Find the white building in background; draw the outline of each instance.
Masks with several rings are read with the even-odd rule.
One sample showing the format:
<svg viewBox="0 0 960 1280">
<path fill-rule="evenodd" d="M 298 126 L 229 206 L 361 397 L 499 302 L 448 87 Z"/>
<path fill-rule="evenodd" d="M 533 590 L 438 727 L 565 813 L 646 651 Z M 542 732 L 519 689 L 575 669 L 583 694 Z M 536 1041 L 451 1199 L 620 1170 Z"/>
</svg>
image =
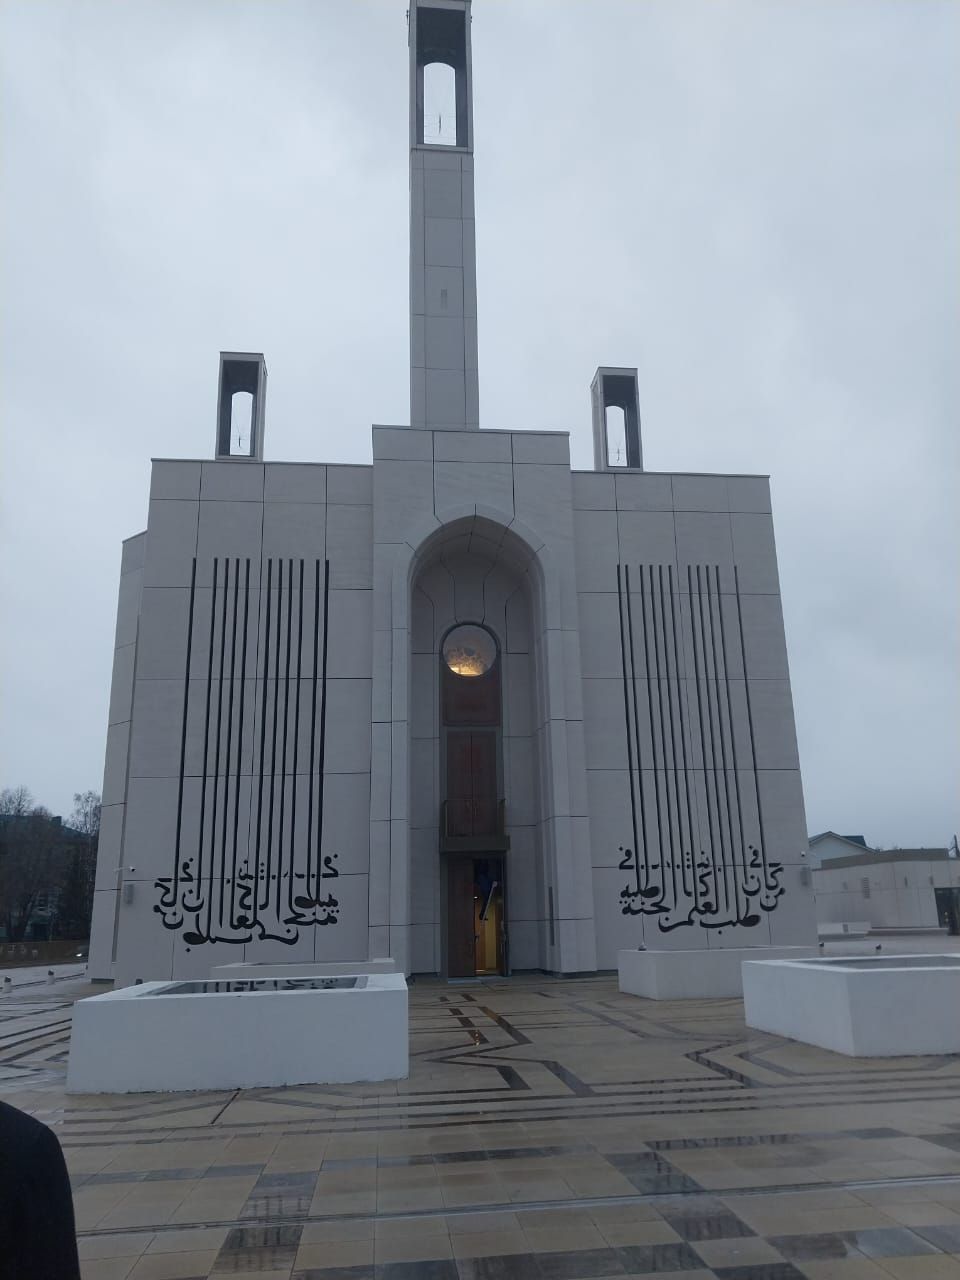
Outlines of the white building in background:
<svg viewBox="0 0 960 1280">
<path fill-rule="evenodd" d="M 810 838 L 809 843 L 818 925 L 825 926 L 856 922 L 872 930 L 922 930 L 945 929 L 952 934 L 960 934 L 960 861 L 946 848 L 901 848 L 877 851 L 869 847 L 862 836 L 841 836 L 829 831 Z"/>
<path fill-rule="evenodd" d="M 479 427 L 469 0 L 415 0 L 410 9 L 411 406 L 409 424 L 373 427 L 370 465 L 264 461 L 266 367 L 260 354 L 223 353 L 214 458 L 154 460 L 146 530 L 123 544 L 90 975 L 119 982 L 204 975 L 221 963 L 393 959 L 404 972 L 461 977 L 529 969 L 574 973 L 614 968 L 619 948 L 700 951 L 706 967 L 715 948 L 809 945 L 816 939 L 805 824 L 768 482 L 765 476 L 644 472 L 636 370 L 601 367 L 591 383 L 595 470 L 572 471 L 567 432 Z M 439 63 L 455 78 L 456 137 L 439 144 L 424 123 L 424 70 Z M 250 424 L 234 429 L 236 394 L 253 396 Z"/>
</svg>

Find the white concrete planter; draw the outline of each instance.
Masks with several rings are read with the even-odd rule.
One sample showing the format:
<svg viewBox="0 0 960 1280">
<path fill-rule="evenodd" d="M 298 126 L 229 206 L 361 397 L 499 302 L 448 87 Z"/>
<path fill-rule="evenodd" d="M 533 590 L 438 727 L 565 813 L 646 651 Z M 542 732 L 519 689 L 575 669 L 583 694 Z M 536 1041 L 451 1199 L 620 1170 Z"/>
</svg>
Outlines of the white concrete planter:
<svg viewBox="0 0 960 1280">
<path fill-rule="evenodd" d="M 808 947 L 758 947 L 745 949 L 679 950 L 667 951 L 645 950 L 622 950 L 618 952 L 619 991 L 655 1000 L 736 997 L 742 994 L 741 964 L 744 960 L 801 959 L 816 956 L 815 950 Z"/>
<path fill-rule="evenodd" d="M 244 980 L 221 982 L 150 982 L 82 1000 L 75 1005 L 66 1090 L 75 1093 L 113 1093 L 246 1088 L 314 1083 L 343 1083 L 400 1079 L 409 1074 L 407 986 L 402 974 L 371 974 L 349 978 L 292 977 L 260 984 Z M 339 985 L 323 988 L 312 985 L 323 981 Z"/>
<path fill-rule="evenodd" d="M 742 967 L 746 1025 L 851 1056 L 868 1057 L 960 1053 L 960 957 L 939 955 L 749 962 Z"/>
</svg>

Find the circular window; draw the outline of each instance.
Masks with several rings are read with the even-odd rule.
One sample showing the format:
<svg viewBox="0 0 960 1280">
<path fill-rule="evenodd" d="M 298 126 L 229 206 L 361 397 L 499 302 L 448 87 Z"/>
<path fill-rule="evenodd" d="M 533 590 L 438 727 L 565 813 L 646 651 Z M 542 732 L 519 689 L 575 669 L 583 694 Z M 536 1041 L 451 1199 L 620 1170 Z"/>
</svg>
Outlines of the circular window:
<svg viewBox="0 0 960 1280">
<path fill-rule="evenodd" d="M 483 676 L 495 665 L 497 657 L 496 644 L 491 634 L 483 627 L 472 624 L 465 624 L 453 628 L 444 639 L 442 650 L 443 661 L 454 674 L 467 677 Z"/>
</svg>

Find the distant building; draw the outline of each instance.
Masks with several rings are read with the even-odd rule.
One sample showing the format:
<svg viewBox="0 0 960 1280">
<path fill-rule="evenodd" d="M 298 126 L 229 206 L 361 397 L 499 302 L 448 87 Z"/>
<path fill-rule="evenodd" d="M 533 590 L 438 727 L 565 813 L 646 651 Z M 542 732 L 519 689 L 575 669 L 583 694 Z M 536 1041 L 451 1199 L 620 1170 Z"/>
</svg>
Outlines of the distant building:
<svg viewBox="0 0 960 1280">
<path fill-rule="evenodd" d="M 873 851 L 860 836 L 842 836 L 827 831 L 809 839 L 818 926 L 865 923 L 873 929 L 927 930 L 941 928 L 952 934 L 960 933 L 960 863 L 947 848 L 904 848 Z"/>
<path fill-rule="evenodd" d="M 810 837 L 809 844 L 811 854 L 815 853 L 821 861 L 835 857 L 851 856 L 861 851 L 870 850 L 863 835 L 840 835 L 832 831 L 827 831 L 814 836 Z"/>
<path fill-rule="evenodd" d="M 59 915 L 63 866 L 78 851 L 85 852 L 90 848 L 87 836 L 62 822 L 62 817 L 30 813 L 25 815 L 0 814 L 0 859 L 24 857 L 43 869 L 39 871 L 39 890 L 32 899 L 21 942 L 46 941 L 55 935 Z M 29 875 L 16 877 L 17 890 L 0 884 L 0 891 L 31 894 L 35 881 Z M 5 909 L 17 903 L 0 903 L 0 943 L 8 943 Z M 4 958 L 4 951 L 0 948 L 0 958 Z"/>
</svg>

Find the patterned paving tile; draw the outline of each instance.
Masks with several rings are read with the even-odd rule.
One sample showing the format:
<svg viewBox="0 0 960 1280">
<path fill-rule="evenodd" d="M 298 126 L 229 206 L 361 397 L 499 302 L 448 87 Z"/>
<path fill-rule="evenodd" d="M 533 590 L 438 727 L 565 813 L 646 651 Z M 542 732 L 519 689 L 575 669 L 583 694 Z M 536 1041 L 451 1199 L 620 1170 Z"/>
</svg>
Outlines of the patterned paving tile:
<svg viewBox="0 0 960 1280">
<path fill-rule="evenodd" d="M 66 1096 L 63 1087 L 72 998 L 93 992 L 79 983 L 60 985 L 49 998 L 30 991 L 5 1001 L 0 1042 L 0 1095 L 54 1125 L 73 1177 L 85 1280 L 171 1280 L 246 1275 L 272 1280 L 584 1280 L 589 1277 L 667 1274 L 700 1280 L 853 1280 L 951 1276 L 960 1246 L 959 1058 L 856 1061 L 745 1029 L 737 1000 L 651 1003 L 620 995 L 613 979 L 560 980 L 535 976 L 465 988 L 418 981 L 410 989 L 412 1072 L 407 1082 L 111 1098 Z"/>
</svg>

